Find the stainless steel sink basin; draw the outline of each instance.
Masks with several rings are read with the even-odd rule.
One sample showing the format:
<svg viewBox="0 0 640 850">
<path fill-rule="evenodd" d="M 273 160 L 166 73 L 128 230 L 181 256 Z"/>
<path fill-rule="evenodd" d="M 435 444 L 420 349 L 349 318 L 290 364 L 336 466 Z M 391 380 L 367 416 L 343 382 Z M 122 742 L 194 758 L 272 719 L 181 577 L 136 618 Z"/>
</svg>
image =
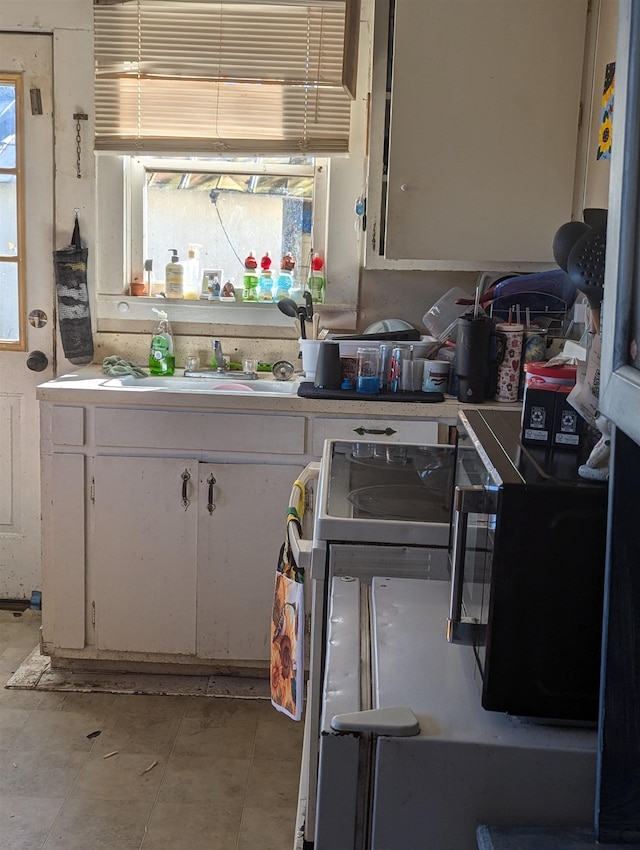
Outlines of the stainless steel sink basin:
<svg viewBox="0 0 640 850">
<path fill-rule="evenodd" d="M 249 380 L 236 379 L 231 372 L 228 377 L 203 378 L 199 377 L 168 376 L 151 376 L 144 378 L 136 378 L 130 375 L 105 379 L 110 386 L 119 386 L 134 387 L 141 390 L 161 390 L 174 392 L 207 393 L 224 393 L 239 394 L 249 393 L 287 395 L 297 394 L 298 381 L 280 381 L 270 378 L 261 378 Z"/>
</svg>

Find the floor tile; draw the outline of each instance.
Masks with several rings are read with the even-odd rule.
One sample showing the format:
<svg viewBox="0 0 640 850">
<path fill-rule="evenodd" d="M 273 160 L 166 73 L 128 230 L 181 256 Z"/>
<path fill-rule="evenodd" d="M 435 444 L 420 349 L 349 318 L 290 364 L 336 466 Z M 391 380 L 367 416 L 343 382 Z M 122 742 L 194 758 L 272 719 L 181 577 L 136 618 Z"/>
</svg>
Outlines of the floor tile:
<svg viewBox="0 0 640 850">
<path fill-rule="evenodd" d="M 13 745 L 23 730 L 32 713 L 31 709 L 13 708 L 3 708 L 0 714 L 0 750 L 7 750 Z"/>
<path fill-rule="evenodd" d="M 246 805 L 243 810 L 238 843 L 234 850 L 289 850 L 293 846 L 295 831 L 295 816 L 289 805 L 280 810 L 260 805 L 254 806 Z"/>
<path fill-rule="evenodd" d="M 294 758 L 299 756 L 301 750 L 304 731 L 304 723 L 292 720 L 271 707 L 272 714 L 263 716 L 259 720 L 256 733 L 254 756 L 258 758 Z"/>
<path fill-rule="evenodd" d="M 49 751 L 31 750 L 13 750 L 0 757 L 0 794 L 4 796 L 25 796 L 47 798 L 64 798 L 69 793 L 81 770 L 87 756 L 84 752 L 75 750 Z"/>
<path fill-rule="evenodd" d="M 37 706 L 38 710 L 57 711 L 69 711 L 84 714 L 91 714 L 96 717 L 105 717 L 112 711 L 116 698 L 115 694 L 87 693 L 47 692 L 40 694 L 41 699 Z"/>
<path fill-rule="evenodd" d="M 102 755 L 115 750 L 124 753 L 168 756 L 173 748 L 180 724 L 180 720 L 175 717 L 160 715 L 145 715 L 111 714 L 108 720 L 104 725 L 100 736 L 95 739 L 94 751 Z"/>
<path fill-rule="evenodd" d="M 250 763 L 249 759 L 214 757 L 206 755 L 183 755 L 174 753 L 169 760 L 163 777 L 158 795 L 158 801 L 182 803 L 211 803 L 241 809 L 246 794 Z"/>
<path fill-rule="evenodd" d="M 5 797 L 0 794 L 0 840 L 3 850 L 40 850 L 59 811 L 62 803 L 61 799 L 29 797 Z"/>
<path fill-rule="evenodd" d="M 74 785 L 70 792 L 70 797 L 110 800 L 154 800 L 161 782 L 166 765 L 166 758 L 162 755 L 118 753 L 105 759 L 101 753 L 92 752 L 86 759 Z"/>
<path fill-rule="evenodd" d="M 297 800 L 300 770 L 299 762 L 292 759 L 283 760 L 277 759 L 254 759 L 251 765 L 247 789 L 247 800 L 258 802 L 263 806 L 269 806 L 277 809 L 289 807 L 291 800 Z"/>
<path fill-rule="evenodd" d="M 67 800 L 62 807 L 43 846 L 43 850 L 139 850 L 152 807 L 151 801 L 143 800 L 124 801 L 120 800 L 88 800 L 75 798 Z"/>
<path fill-rule="evenodd" d="M 190 850 L 236 850 L 241 815 L 239 810 L 216 806 L 205 806 L 198 804 L 163 803 L 156 803 L 140 850 L 176 850 L 181 847 Z M 267 850 L 262 844 L 258 842 L 251 850 Z"/>
<path fill-rule="evenodd" d="M 184 718 L 180 724 L 180 728 L 175 742 L 174 753 L 186 756 L 193 756 L 204 755 L 212 757 L 249 759 L 252 753 L 257 725 L 257 720 L 251 720 L 232 718 L 225 723 L 218 722 L 218 718 L 213 721 L 203 718 Z"/>
<path fill-rule="evenodd" d="M 50 711 L 46 710 L 40 711 L 36 710 L 31 712 L 12 745 L 12 749 L 37 749 L 44 751 L 67 749 L 88 751 L 92 748 L 94 739 L 86 737 L 94 732 L 102 729 L 105 723 L 105 717 L 73 712 Z"/>
</svg>

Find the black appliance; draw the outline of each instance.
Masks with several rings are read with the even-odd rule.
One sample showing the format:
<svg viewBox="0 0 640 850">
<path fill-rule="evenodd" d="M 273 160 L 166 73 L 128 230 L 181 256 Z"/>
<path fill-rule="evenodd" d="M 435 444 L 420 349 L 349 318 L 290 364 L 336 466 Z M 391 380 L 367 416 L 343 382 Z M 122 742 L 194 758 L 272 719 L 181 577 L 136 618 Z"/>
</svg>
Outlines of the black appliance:
<svg viewBox="0 0 640 850">
<path fill-rule="evenodd" d="M 576 471 L 585 458 L 573 451 L 524 446 L 520 440 L 520 412 L 469 409 L 459 412 L 453 517 L 450 550 L 451 572 L 451 603 L 447 627 L 447 640 L 472 645 L 481 675 L 482 706 L 489 710 L 552 721 L 597 721 L 598 710 L 608 489 L 606 483 L 583 480 Z"/>
</svg>

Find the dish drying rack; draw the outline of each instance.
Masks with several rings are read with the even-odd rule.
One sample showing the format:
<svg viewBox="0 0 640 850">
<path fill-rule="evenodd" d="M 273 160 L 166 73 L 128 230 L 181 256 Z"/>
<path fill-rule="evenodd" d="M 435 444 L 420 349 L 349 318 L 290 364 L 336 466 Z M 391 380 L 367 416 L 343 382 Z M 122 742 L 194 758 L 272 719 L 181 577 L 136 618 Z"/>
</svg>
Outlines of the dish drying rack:
<svg viewBox="0 0 640 850">
<path fill-rule="evenodd" d="M 501 321 L 521 323 L 526 327 L 537 324 L 547 330 L 547 338 L 568 339 L 575 324 L 573 304 L 569 305 L 567 301 L 557 296 L 545 293 L 543 297 L 540 292 L 532 290 L 518 293 L 518 300 L 510 296 L 498 297 L 491 302 L 488 315 Z M 537 308 L 529 305 L 537 303 L 541 306 Z M 541 300 L 546 302 L 542 307 Z"/>
</svg>

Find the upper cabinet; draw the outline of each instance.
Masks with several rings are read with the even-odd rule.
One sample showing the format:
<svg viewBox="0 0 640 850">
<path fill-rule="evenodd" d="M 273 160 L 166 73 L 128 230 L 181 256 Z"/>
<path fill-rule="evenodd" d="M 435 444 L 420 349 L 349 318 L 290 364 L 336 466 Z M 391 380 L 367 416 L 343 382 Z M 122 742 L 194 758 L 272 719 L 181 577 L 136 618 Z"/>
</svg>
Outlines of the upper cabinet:
<svg viewBox="0 0 640 850">
<path fill-rule="evenodd" d="M 370 268 L 454 269 L 463 270 L 526 270 L 553 263 L 552 238 L 558 227 L 571 218 L 576 196 L 580 200 L 578 146 L 587 23 L 587 0 L 404 0 L 377 0 L 375 15 L 366 247 L 366 265 Z"/>
</svg>

